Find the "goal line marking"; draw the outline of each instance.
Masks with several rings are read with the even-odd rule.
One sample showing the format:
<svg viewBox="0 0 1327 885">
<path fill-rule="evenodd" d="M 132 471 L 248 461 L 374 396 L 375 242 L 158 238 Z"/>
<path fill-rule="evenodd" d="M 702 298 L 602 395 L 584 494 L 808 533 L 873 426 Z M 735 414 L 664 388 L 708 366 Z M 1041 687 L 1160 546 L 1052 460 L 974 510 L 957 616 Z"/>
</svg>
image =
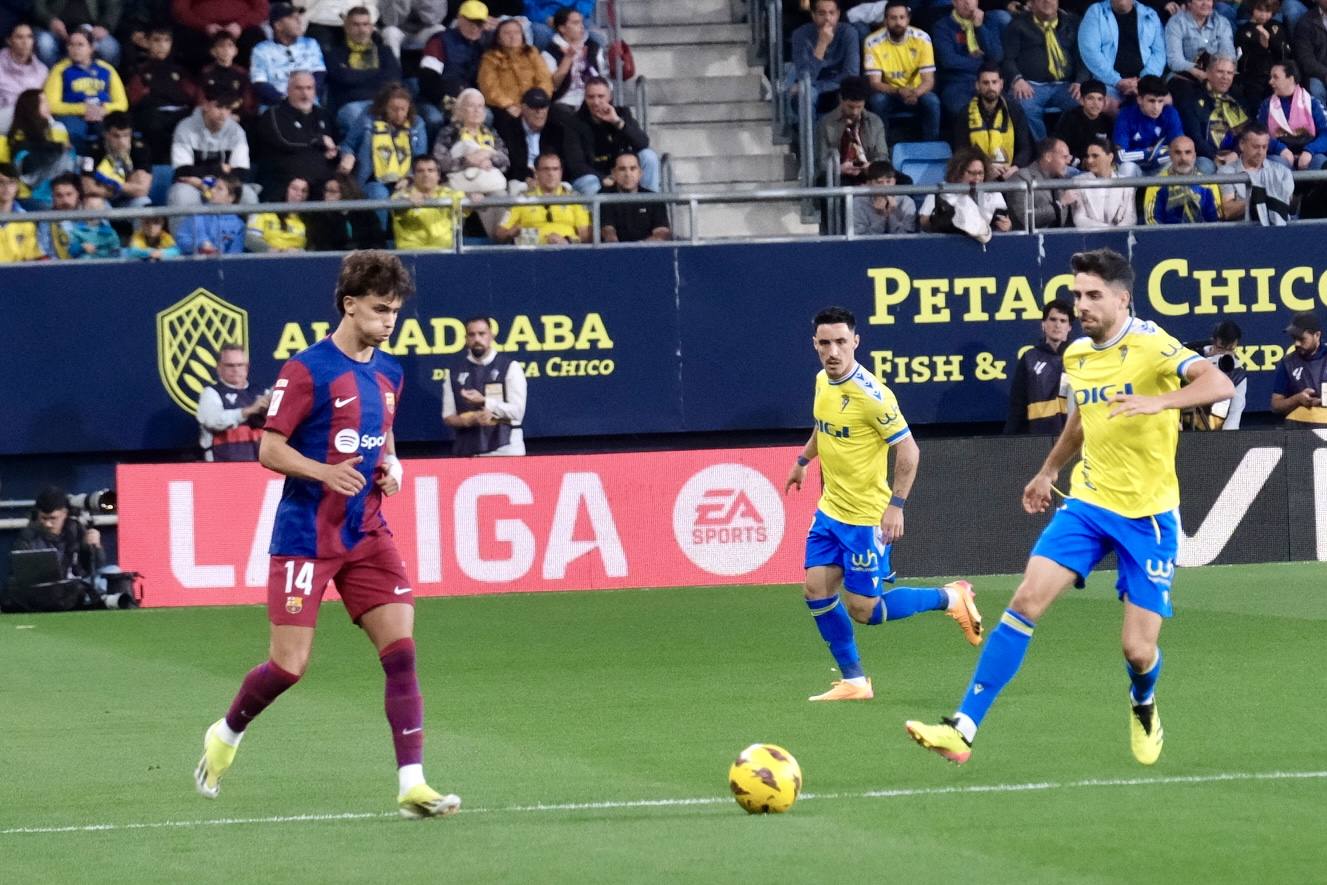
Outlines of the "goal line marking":
<svg viewBox="0 0 1327 885">
<path fill-rule="evenodd" d="M 1207 784 L 1229 782 L 1316 780 L 1327 779 L 1327 771 L 1219 772 L 1205 775 L 1073 780 L 981 785 L 888 789 L 851 792 L 801 794 L 799 801 L 878 799 L 957 795 L 1001 794 L 1076 789 Z M 104 832 L 287 823 L 356 821 L 398 816 L 395 811 L 326 813 L 258 817 L 26 827 L 0 828 L 0 836 Z M 728 795 L 710 797 L 528 804 L 492 807 L 462 808 L 464 814 L 509 814 L 703 806 L 727 804 L 733 801 Z"/>
</svg>

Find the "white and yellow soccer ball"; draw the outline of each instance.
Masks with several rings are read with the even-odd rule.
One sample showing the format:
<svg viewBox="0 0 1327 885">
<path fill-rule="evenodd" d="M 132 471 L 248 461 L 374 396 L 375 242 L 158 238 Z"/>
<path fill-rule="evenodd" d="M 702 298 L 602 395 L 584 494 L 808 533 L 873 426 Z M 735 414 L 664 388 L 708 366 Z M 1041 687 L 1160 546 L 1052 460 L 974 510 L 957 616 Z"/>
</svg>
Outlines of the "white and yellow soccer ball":
<svg viewBox="0 0 1327 885">
<path fill-rule="evenodd" d="M 756 743 L 743 749 L 729 769 L 729 786 L 738 804 L 751 814 L 785 812 L 795 803 L 803 784 L 802 774 L 798 761 L 785 749 L 774 744 Z"/>
</svg>

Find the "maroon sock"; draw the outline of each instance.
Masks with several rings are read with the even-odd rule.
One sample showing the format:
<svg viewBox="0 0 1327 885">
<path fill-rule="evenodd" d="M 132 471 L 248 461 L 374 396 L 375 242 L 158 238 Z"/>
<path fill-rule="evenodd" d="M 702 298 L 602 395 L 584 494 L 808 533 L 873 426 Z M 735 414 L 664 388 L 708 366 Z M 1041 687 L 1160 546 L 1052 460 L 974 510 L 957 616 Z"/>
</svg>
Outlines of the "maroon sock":
<svg viewBox="0 0 1327 885">
<path fill-rule="evenodd" d="M 227 725 L 235 732 L 240 732 L 282 693 L 297 682 L 300 676 L 286 672 L 273 661 L 269 660 L 248 672 L 225 717 Z"/>
<path fill-rule="evenodd" d="M 422 762 L 423 734 L 423 701 L 418 686 L 415 661 L 415 645 L 412 638 L 404 638 L 390 644 L 380 652 L 380 661 L 386 676 L 385 689 L 385 712 L 391 728 L 398 767 Z"/>
</svg>

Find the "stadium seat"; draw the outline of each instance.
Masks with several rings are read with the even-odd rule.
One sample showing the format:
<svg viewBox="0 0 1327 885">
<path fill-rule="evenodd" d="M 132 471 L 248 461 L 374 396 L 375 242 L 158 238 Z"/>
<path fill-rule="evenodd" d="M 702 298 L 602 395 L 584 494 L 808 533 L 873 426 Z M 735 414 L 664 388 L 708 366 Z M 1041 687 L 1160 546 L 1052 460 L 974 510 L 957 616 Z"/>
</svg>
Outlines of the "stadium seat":
<svg viewBox="0 0 1327 885">
<path fill-rule="evenodd" d="M 948 143 L 941 141 L 924 141 L 922 142 L 901 142 L 894 144 L 892 152 L 892 164 L 898 172 L 909 176 L 915 185 L 925 185 L 943 182 L 946 164 L 952 154 Z"/>
<path fill-rule="evenodd" d="M 168 164 L 161 164 L 152 166 L 152 182 L 149 194 L 152 206 L 162 206 L 166 205 L 168 193 L 173 177 L 173 167 Z"/>
</svg>

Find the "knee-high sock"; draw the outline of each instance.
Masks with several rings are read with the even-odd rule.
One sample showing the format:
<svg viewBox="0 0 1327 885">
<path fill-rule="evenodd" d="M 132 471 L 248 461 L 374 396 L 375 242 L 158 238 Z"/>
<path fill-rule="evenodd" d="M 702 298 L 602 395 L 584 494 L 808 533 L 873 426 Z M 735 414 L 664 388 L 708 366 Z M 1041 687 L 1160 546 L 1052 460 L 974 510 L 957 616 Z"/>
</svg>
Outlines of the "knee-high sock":
<svg viewBox="0 0 1327 885">
<path fill-rule="evenodd" d="M 423 735 L 423 703 L 417 680 L 415 660 L 415 645 L 412 638 L 404 638 L 390 644 L 380 652 L 380 661 L 385 674 L 385 710 L 391 729 L 398 767 L 408 765 L 419 765 L 422 761 Z"/>
<path fill-rule="evenodd" d="M 943 610 L 948 607 L 949 596 L 942 588 L 926 588 L 898 587 L 883 594 L 876 606 L 868 623 L 873 624 L 904 619 L 922 611 Z"/>
<path fill-rule="evenodd" d="M 828 598 L 806 601 L 820 633 L 836 662 L 844 679 L 864 676 L 855 642 L 853 623 L 838 594 Z"/>
<path fill-rule="evenodd" d="M 1162 656 L 1161 651 L 1158 647 L 1155 661 L 1149 669 L 1142 673 L 1136 672 L 1128 661 L 1126 661 L 1126 669 L 1132 682 L 1130 695 L 1134 705 L 1150 703 L 1162 668 Z"/>
<path fill-rule="evenodd" d="M 298 682 L 300 676 L 288 672 L 269 660 L 251 670 L 246 676 L 225 717 L 226 724 L 235 733 L 243 732 L 249 723 L 265 709 L 283 692 Z"/>
<path fill-rule="evenodd" d="M 1006 610 L 997 626 L 986 641 L 971 682 L 957 712 L 970 719 L 974 732 L 1001 691 L 1016 674 L 1023 660 L 1035 626 L 1033 622 L 1011 610 Z"/>
</svg>

